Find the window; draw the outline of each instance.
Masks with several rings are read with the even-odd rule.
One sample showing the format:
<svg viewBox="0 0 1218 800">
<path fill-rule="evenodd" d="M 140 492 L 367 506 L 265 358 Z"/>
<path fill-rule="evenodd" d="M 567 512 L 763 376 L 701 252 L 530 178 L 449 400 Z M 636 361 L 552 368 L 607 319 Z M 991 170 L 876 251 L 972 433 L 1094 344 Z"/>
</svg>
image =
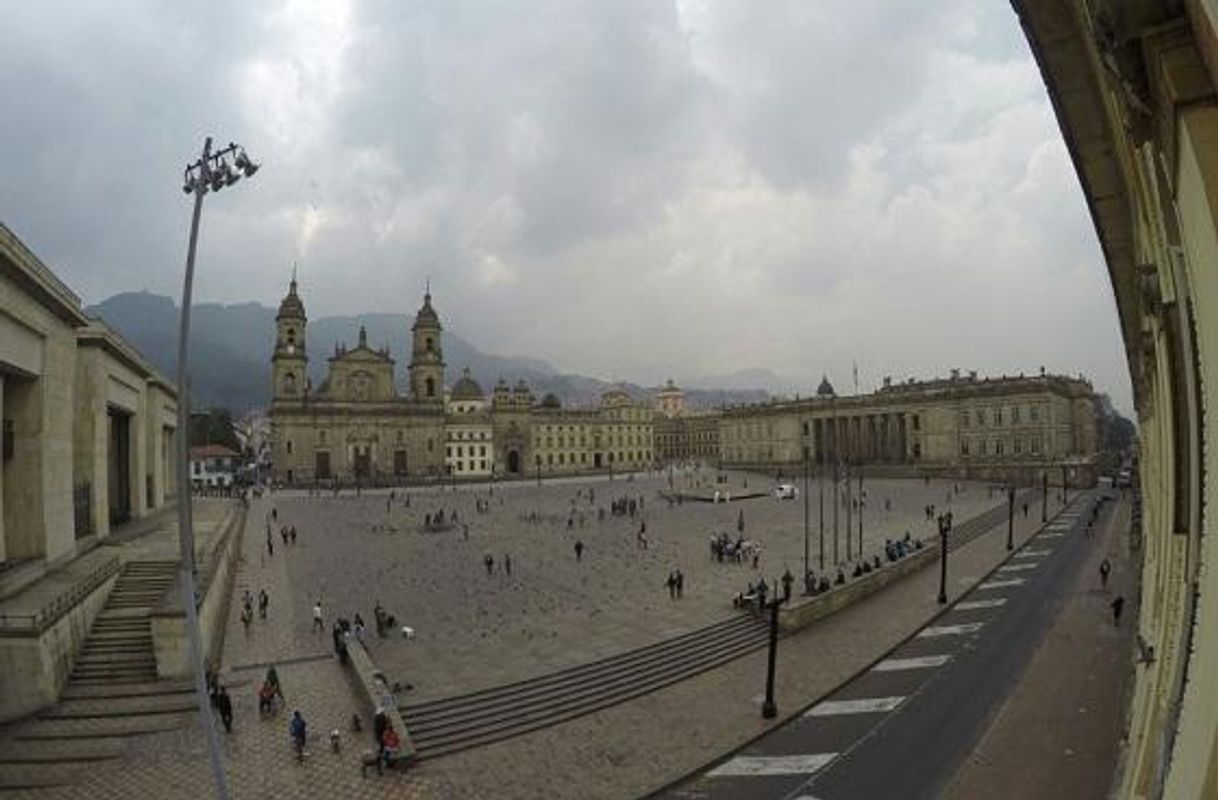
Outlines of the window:
<svg viewBox="0 0 1218 800">
<path fill-rule="evenodd" d="M 962 439 L 960 443 L 960 451 L 962 455 L 966 456 L 970 455 L 969 443 L 967 439 Z"/>
<path fill-rule="evenodd" d="M 919 416 L 915 414 L 911 416 L 912 428 L 915 432 L 916 431 L 920 430 L 920 420 Z"/>
<path fill-rule="evenodd" d="M 426 396 L 430 398 L 435 396 L 435 382 L 434 378 L 430 376 L 426 378 Z"/>
<path fill-rule="evenodd" d="M 977 426 L 985 426 L 985 416 L 984 409 L 977 409 L 976 414 Z"/>
<path fill-rule="evenodd" d="M 995 425 L 1000 427 L 1003 423 L 1003 412 L 1001 406 L 995 410 Z"/>
<path fill-rule="evenodd" d="M 1020 421 L 1020 408 L 1017 406 L 1013 406 L 1011 410 L 1011 415 L 1012 423 L 1017 425 Z"/>
<path fill-rule="evenodd" d="M 995 455 L 1002 456 L 1004 453 L 1004 445 L 1003 440 L 1000 439 L 995 442 Z"/>
<path fill-rule="evenodd" d="M 322 429 L 319 433 L 319 442 L 324 445 L 326 441 L 326 432 Z"/>
<path fill-rule="evenodd" d="M 1039 420 L 1039 408 L 1034 405 L 1029 408 L 1030 419 L 1035 422 Z"/>
<path fill-rule="evenodd" d="M 292 441 L 287 439 L 286 444 L 286 452 L 290 455 L 293 451 Z"/>
<path fill-rule="evenodd" d="M 425 348 L 427 352 L 434 352 L 434 341 L 432 337 L 427 337 L 425 341 Z"/>
</svg>

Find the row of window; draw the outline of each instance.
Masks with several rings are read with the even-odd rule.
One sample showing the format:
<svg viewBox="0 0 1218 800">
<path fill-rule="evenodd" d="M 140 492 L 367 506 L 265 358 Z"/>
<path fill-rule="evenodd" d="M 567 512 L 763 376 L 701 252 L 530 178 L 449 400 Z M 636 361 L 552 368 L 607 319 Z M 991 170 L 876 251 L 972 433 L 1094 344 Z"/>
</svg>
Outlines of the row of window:
<svg viewBox="0 0 1218 800">
<path fill-rule="evenodd" d="M 1025 441 L 1021 436 L 1010 440 L 998 439 L 991 440 L 981 439 L 975 440 L 963 437 L 960 442 L 960 449 L 961 455 L 968 456 L 972 455 L 981 456 L 1001 456 L 1009 454 L 1020 455 L 1024 454 L 1039 455 L 1041 451 L 1041 437 L 1030 437 Z"/>
<path fill-rule="evenodd" d="M 446 449 L 446 456 L 451 459 L 452 457 L 461 458 L 466 455 L 464 445 L 449 445 Z M 470 456 L 478 455 L 479 456 L 486 456 L 486 445 L 478 445 L 475 453 L 475 445 L 469 445 L 468 449 Z"/>
<path fill-rule="evenodd" d="M 1016 405 L 1005 408 L 1000 406 L 989 409 L 985 408 L 977 408 L 971 413 L 966 410 L 960 412 L 962 427 L 969 427 L 974 424 L 978 427 L 984 427 L 988 425 L 1001 426 L 1008 422 L 1013 425 L 1021 424 L 1024 418 L 1021 407 Z M 1027 419 L 1032 422 L 1038 422 L 1041 418 L 1041 410 L 1039 405 L 1029 405 L 1027 409 Z M 1047 412 L 1044 418 L 1048 419 Z"/>
</svg>

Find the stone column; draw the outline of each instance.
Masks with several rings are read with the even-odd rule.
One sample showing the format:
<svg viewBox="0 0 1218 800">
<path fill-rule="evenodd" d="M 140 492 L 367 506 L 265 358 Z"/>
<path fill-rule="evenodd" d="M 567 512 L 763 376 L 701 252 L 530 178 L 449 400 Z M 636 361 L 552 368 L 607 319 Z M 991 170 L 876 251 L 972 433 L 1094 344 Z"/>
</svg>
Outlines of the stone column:
<svg viewBox="0 0 1218 800">
<path fill-rule="evenodd" d="M 2 449 L 2 441 L 0 441 L 0 562 L 6 561 L 6 551 L 4 518 L 5 512 L 4 501 L 5 481 L 4 483 L 5 471 Z M 4 417 L 4 390 L 5 386 L 3 373 L 0 373 L 0 436 L 2 436 L 2 421 Z"/>
</svg>

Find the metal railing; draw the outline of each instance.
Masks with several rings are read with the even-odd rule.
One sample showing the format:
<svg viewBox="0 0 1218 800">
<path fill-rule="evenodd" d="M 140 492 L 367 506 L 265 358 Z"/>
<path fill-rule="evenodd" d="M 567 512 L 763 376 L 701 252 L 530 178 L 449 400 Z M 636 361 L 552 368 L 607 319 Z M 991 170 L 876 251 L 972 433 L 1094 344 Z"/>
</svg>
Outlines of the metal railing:
<svg viewBox="0 0 1218 800">
<path fill-rule="evenodd" d="M 30 613 L 0 613 L 0 636 L 26 636 L 39 634 L 78 604 L 111 577 L 117 574 L 121 568 L 121 559 L 117 556 L 111 556 L 66 590 Z"/>
</svg>

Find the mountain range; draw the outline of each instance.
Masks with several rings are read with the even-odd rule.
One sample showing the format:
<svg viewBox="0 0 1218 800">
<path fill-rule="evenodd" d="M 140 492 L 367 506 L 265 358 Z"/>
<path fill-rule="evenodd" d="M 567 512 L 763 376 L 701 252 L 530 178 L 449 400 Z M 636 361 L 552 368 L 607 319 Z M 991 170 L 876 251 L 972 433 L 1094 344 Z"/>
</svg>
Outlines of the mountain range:
<svg viewBox="0 0 1218 800">
<path fill-rule="evenodd" d="M 275 335 L 275 309 L 252 302 L 237 304 L 199 303 L 192 308 L 191 322 L 192 404 L 201 408 L 224 407 L 239 415 L 268 405 L 270 357 Z M 651 398 L 659 387 L 608 381 L 584 375 L 562 373 L 543 359 L 483 353 L 455 332 L 444 332 L 444 352 L 451 382 L 467 367 L 488 393 L 500 377 L 511 382 L 526 380 L 538 398 L 553 392 L 564 405 L 592 405 L 610 386 L 619 386 L 637 398 Z M 179 308 L 172 298 L 146 292 L 122 292 L 86 309 L 88 314 L 100 317 L 134 345 L 165 375 L 173 379 L 176 373 Z M 395 361 L 400 392 L 405 379 L 406 345 L 412 318 L 404 314 L 370 313 L 351 316 L 333 316 L 310 319 L 306 331 L 306 348 L 310 356 L 309 374 L 316 386 L 325 378 L 326 359 L 333 354 L 336 343 L 355 344 L 360 324 L 366 328 L 369 345 L 375 348 L 387 345 Z M 786 384 L 768 370 L 747 369 L 724 375 L 688 379 L 685 387 L 688 406 L 706 408 L 727 404 L 764 401 Z"/>
</svg>

